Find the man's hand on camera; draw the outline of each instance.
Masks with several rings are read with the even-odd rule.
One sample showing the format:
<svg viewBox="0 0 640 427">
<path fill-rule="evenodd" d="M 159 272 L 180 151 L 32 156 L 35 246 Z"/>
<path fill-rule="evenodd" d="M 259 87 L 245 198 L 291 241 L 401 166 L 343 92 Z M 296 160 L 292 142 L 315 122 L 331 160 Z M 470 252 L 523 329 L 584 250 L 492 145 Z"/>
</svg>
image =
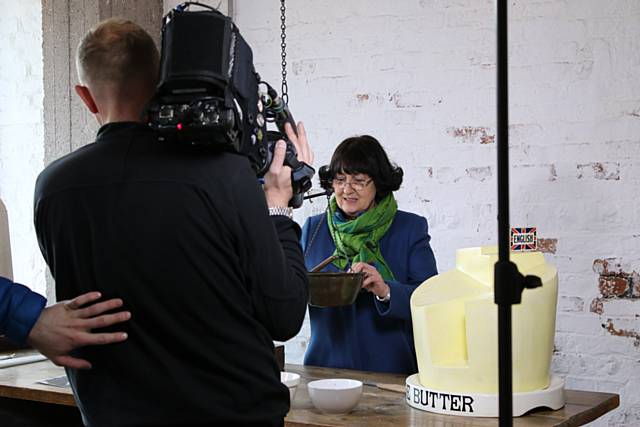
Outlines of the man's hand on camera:
<svg viewBox="0 0 640 427">
<path fill-rule="evenodd" d="M 278 140 L 275 146 L 272 161 L 268 171 L 264 177 L 264 191 L 268 207 L 286 207 L 293 194 L 291 179 L 291 168 L 283 165 L 286 152 L 286 143 L 282 140 Z"/>
<path fill-rule="evenodd" d="M 264 178 L 264 189 L 268 207 L 286 207 L 293 195 L 291 180 L 291 168 L 283 165 L 286 153 L 286 144 L 282 139 L 276 143 L 274 151 L 273 159 L 269 169 Z M 299 122 L 297 126 L 297 136 L 290 124 L 285 123 L 285 131 L 289 139 L 296 148 L 298 160 L 311 165 L 313 161 L 313 153 L 308 144 L 303 123 Z"/>
<path fill-rule="evenodd" d="M 314 156 L 313 152 L 309 146 L 303 122 L 298 122 L 297 127 L 297 135 L 289 123 L 285 123 L 285 131 L 289 139 L 295 146 L 297 153 L 297 157 L 300 162 L 303 162 L 310 166 L 313 165 Z"/>
<path fill-rule="evenodd" d="M 92 333 L 91 329 L 106 327 L 129 320 L 131 316 L 130 312 L 124 311 L 108 314 L 103 314 L 109 311 L 121 307 L 123 303 L 121 299 L 113 299 L 85 306 L 98 300 L 102 295 L 98 292 L 90 292 L 79 296 L 70 301 L 60 302 L 44 309 L 32 329 L 26 341 L 57 365 L 77 369 L 90 369 L 91 365 L 89 361 L 71 356 L 69 353 L 76 348 L 84 346 L 116 343 L 127 339 L 127 334 L 122 332 L 106 333 Z"/>
</svg>

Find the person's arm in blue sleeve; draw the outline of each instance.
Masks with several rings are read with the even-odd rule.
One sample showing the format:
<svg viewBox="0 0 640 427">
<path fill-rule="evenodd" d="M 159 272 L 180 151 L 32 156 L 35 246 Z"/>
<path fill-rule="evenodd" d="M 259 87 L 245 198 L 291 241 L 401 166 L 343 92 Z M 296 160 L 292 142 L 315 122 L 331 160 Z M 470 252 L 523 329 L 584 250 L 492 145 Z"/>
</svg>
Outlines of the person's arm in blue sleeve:
<svg viewBox="0 0 640 427">
<path fill-rule="evenodd" d="M 436 260 L 430 245 L 427 220 L 421 217 L 414 227 L 410 234 L 411 237 L 410 248 L 408 252 L 408 283 L 402 283 L 395 281 L 385 281 L 390 288 L 391 298 L 389 302 L 383 302 L 375 300 L 376 307 L 380 315 L 386 317 L 407 320 L 411 320 L 410 301 L 411 295 L 416 288 L 427 279 L 437 274 Z"/>
<path fill-rule="evenodd" d="M 69 352 L 80 346 L 109 344 L 122 341 L 127 338 L 126 333 L 93 333 L 91 329 L 105 327 L 128 320 L 130 316 L 130 312 L 105 313 L 122 306 L 122 300 L 116 299 L 90 304 L 98 300 L 102 296 L 97 292 L 90 292 L 77 297 L 70 301 L 64 301 L 45 308 L 46 298 L 24 286 L 0 276 L 0 333 L 13 342 L 20 345 L 27 343 L 49 358 L 57 365 L 80 369 L 86 369 L 92 367 L 88 361 L 70 356 Z"/>
<path fill-rule="evenodd" d="M 11 341 L 20 345 L 25 344 L 31 331 L 46 303 L 46 299 L 39 294 L 32 291 L 27 287 L 9 280 L 0 276 L 0 334 L 4 335 Z"/>
</svg>

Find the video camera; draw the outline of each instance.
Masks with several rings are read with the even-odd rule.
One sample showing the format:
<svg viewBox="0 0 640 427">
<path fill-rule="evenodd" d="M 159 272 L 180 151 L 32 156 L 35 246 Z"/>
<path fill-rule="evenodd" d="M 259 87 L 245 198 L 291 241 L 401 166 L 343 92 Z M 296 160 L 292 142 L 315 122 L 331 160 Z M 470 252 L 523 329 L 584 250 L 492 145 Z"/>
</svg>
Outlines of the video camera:
<svg viewBox="0 0 640 427">
<path fill-rule="evenodd" d="M 311 179 L 316 171 L 311 166 L 297 160 L 296 149 L 286 136 L 284 126 L 288 122 L 296 132 L 296 126 L 288 106 L 271 86 L 262 80 L 254 68 L 252 51 L 231 19 L 212 7 L 195 2 L 184 2 L 168 13 L 163 19 L 161 52 L 160 79 L 155 95 L 148 108 L 147 115 L 149 125 L 158 131 L 160 141 L 183 143 L 199 146 L 216 147 L 246 155 L 258 177 L 262 177 L 268 170 L 272 160 L 275 143 L 280 139 L 286 140 L 287 148 L 285 162 L 292 170 L 293 197 L 288 204 L 295 208 L 302 206 L 303 194 L 311 188 Z M 194 11 L 186 10 L 193 4 L 207 9 Z M 267 130 L 267 123 L 275 123 L 277 130 Z"/>
</svg>

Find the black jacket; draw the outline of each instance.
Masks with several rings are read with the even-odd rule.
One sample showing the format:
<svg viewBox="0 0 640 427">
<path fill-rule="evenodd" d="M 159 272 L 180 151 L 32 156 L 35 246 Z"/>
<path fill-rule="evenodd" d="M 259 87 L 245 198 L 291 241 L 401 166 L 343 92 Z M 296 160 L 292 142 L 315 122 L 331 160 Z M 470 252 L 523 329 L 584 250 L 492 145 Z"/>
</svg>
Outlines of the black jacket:
<svg viewBox="0 0 640 427">
<path fill-rule="evenodd" d="M 92 371 L 67 370 L 77 401 L 87 424 L 95 427 L 116 426 L 215 425 L 281 423 L 289 408 L 288 390 L 280 382 L 271 340 L 288 340 L 299 331 L 304 318 L 308 295 L 306 271 L 299 244 L 300 228 L 287 217 L 269 217 L 264 194 L 245 156 L 222 152 L 211 152 L 158 142 L 155 133 L 140 123 L 116 123 L 103 126 L 94 142 L 49 165 L 38 178 L 35 195 L 35 226 L 41 250 L 56 280 L 57 299 L 66 299 L 91 290 L 100 290 L 105 298 L 121 297 L 133 316 L 125 326 L 117 325 L 111 330 L 127 330 L 130 338 L 121 344 L 80 349 L 77 354 L 93 362 Z"/>
</svg>

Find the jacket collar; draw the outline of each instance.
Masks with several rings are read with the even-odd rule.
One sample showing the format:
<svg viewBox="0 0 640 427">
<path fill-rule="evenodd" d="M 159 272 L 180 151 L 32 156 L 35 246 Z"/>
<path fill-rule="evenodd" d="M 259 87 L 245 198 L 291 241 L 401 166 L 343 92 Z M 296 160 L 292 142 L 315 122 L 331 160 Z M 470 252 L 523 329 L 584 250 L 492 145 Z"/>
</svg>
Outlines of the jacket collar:
<svg viewBox="0 0 640 427">
<path fill-rule="evenodd" d="M 122 134 L 128 134 L 132 132 L 140 132 L 153 131 L 147 124 L 140 122 L 112 122 L 101 126 L 97 134 L 97 140 L 109 138 Z"/>
</svg>

